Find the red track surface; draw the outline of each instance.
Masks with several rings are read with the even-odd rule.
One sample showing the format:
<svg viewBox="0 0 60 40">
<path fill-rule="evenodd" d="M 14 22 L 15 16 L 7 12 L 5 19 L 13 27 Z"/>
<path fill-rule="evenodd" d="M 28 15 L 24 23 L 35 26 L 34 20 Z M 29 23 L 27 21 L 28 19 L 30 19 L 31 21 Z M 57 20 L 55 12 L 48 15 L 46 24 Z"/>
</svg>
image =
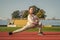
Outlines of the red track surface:
<svg viewBox="0 0 60 40">
<path fill-rule="evenodd" d="M 60 32 L 44 32 L 44 35 L 40 36 L 40 34 L 39 36 L 37 32 L 25 32 L 17 33 L 12 35 L 8 35 L 8 32 L 0 32 L 0 40 L 60 40 Z"/>
</svg>

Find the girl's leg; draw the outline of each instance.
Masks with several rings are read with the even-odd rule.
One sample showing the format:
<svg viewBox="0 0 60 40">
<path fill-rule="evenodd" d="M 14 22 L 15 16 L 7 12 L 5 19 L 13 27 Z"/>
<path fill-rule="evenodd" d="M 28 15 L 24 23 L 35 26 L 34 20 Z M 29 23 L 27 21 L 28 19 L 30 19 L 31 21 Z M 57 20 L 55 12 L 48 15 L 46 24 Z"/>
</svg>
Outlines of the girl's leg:
<svg viewBox="0 0 60 40">
<path fill-rule="evenodd" d="M 39 29 L 38 33 L 43 34 L 42 27 L 43 29 L 43 25 L 41 24 L 39 25 L 37 26 L 39 26 L 38 29 Z"/>
<path fill-rule="evenodd" d="M 35 25 L 31 24 L 29 25 L 25 25 L 23 28 L 19 29 L 16 30 L 11 33 L 21 32 L 30 28 L 34 26 Z"/>
<path fill-rule="evenodd" d="M 11 33 L 21 32 L 29 28 L 30 25 L 25 25 L 23 28 L 19 29 L 16 30 Z"/>
<path fill-rule="evenodd" d="M 30 28 L 34 26 L 33 24 L 29 25 L 25 25 L 23 28 L 15 30 L 16 31 L 10 32 L 9 31 L 9 35 L 13 35 L 12 34 L 17 32 L 21 32 Z"/>
</svg>

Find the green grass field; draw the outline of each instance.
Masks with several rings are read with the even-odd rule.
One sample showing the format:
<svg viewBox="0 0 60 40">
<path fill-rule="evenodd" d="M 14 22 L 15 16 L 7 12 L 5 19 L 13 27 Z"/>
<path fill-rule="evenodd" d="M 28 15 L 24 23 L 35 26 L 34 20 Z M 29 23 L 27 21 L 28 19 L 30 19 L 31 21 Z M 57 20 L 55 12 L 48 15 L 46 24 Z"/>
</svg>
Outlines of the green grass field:
<svg viewBox="0 0 60 40">
<path fill-rule="evenodd" d="M 43 31 L 46 32 L 60 32 L 60 27 L 43 27 Z M 8 32 L 13 31 L 20 28 L 21 27 L 0 27 L 0 32 Z M 32 28 L 25 31 L 32 32 L 38 31 L 38 28 Z"/>
</svg>

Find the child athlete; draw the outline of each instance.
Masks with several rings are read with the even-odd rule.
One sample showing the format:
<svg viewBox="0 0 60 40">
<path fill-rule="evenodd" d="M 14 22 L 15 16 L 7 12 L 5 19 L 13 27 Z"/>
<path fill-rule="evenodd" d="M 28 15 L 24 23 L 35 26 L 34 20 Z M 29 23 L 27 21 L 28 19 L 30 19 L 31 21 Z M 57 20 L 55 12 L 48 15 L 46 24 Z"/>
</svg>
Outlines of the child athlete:
<svg viewBox="0 0 60 40">
<path fill-rule="evenodd" d="M 42 35 L 43 34 L 42 30 L 42 26 L 43 26 L 41 22 L 40 22 L 38 17 L 35 15 L 34 16 L 34 11 L 35 11 L 33 7 L 29 7 L 29 13 L 27 19 L 28 20 L 27 24 L 23 27 L 14 31 L 10 32 L 9 31 L 9 35 L 11 35 L 18 32 L 21 32 L 28 29 L 38 27 L 39 31 L 38 32 L 39 35 Z"/>
</svg>

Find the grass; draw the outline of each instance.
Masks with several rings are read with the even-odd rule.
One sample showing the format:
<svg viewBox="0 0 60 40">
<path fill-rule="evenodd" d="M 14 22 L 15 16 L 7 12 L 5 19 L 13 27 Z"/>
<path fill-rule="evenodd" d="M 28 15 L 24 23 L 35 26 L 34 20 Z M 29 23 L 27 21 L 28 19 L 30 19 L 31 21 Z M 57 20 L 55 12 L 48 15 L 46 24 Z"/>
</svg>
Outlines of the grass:
<svg viewBox="0 0 60 40">
<path fill-rule="evenodd" d="M 43 30 L 45 32 L 60 32 L 60 27 L 44 27 Z M 0 27 L 0 32 L 8 32 L 13 31 L 20 28 L 21 27 Z M 38 31 L 38 28 L 32 28 L 25 31 L 32 32 Z"/>
</svg>

